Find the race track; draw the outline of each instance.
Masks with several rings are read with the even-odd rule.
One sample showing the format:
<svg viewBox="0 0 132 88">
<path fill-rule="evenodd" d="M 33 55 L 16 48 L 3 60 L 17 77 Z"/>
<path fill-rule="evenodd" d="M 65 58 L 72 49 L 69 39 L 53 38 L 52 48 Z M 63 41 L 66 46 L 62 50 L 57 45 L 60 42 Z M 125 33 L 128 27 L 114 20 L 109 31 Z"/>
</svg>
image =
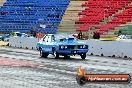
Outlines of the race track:
<svg viewBox="0 0 132 88">
<path fill-rule="evenodd" d="M 72 56 L 71 59 L 65 59 L 62 57 L 59 59 L 54 59 L 52 55 L 49 55 L 48 58 L 40 58 L 39 56 L 39 52 L 34 50 L 19 49 L 15 48 L 0 46 L 0 88 L 132 88 L 132 83 L 128 84 L 87 84 L 83 86 L 79 86 L 76 81 L 75 76 L 76 78 L 76 68 L 80 66 L 81 66 L 87 69 L 87 73 L 98 73 L 105 74 L 114 73 L 112 74 L 120 73 L 125 74 L 129 73 L 132 77 L 132 60 L 126 59 L 113 58 L 103 57 L 87 56 L 86 60 L 82 60 L 81 61 L 80 56 Z"/>
</svg>

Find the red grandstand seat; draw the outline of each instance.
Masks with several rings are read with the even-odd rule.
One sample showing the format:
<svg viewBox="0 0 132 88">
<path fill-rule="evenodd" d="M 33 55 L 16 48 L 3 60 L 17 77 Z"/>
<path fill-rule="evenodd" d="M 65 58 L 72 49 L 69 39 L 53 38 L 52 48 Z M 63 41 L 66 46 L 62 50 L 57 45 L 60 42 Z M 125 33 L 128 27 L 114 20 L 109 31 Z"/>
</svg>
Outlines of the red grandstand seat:
<svg viewBox="0 0 132 88">
<path fill-rule="evenodd" d="M 129 0 L 119 0 L 113 1 L 109 0 L 111 1 L 105 0 L 89 0 L 87 1 L 86 2 L 82 4 L 82 6 L 86 6 L 85 10 L 84 10 L 80 12 L 79 11 L 79 15 L 85 15 L 83 16 L 85 17 L 79 18 L 78 22 L 77 20 L 78 24 L 87 24 L 87 25 L 91 24 L 96 25 L 94 24 L 99 24 L 100 21 L 105 19 L 104 18 L 104 17 L 108 17 L 113 15 L 114 13 L 115 15 L 114 14 L 114 18 L 111 19 L 106 22 L 107 23 L 100 26 L 94 26 L 97 28 L 104 31 L 113 29 L 113 28 L 125 23 L 129 21 L 132 21 L 132 9 L 129 8 L 132 8 L 132 5 L 126 6 L 130 3 L 132 2 Z M 122 12 L 118 14 L 117 15 L 116 12 L 117 11 L 120 9 L 121 9 L 125 7 L 127 9 Z"/>
</svg>

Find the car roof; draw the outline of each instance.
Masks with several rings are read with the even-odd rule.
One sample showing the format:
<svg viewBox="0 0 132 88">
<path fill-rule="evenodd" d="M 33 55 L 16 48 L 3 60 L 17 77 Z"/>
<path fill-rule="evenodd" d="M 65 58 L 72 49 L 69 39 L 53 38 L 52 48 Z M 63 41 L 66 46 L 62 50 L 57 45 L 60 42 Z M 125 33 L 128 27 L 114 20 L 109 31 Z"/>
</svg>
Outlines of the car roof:
<svg viewBox="0 0 132 88">
<path fill-rule="evenodd" d="M 74 38 L 75 37 L 70 34 L 64 33 L 60 33 L 58 34 L 47 34 L 48 36 L 52 36 L 53 35 L 58 39 L 70 38 Z"/>
<path fill-rule="evenodd" d="M 71 34 L 65 34 L 67 33 L 63 34 L 65 33 L 61 34 L 59 34 L 55 36 L 59 39 L 63 39 L 74 38 Z"/>
</svg>

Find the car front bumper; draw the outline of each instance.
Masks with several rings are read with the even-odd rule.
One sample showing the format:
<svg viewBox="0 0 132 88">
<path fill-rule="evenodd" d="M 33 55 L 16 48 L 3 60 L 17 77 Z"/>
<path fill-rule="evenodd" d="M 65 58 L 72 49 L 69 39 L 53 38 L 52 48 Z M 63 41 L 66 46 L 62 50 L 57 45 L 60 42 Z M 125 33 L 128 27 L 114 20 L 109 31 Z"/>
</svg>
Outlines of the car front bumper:
<svg viewBox="0 0 132 88">
<path fill-rule="evenodd" d="M 69 55 L 82 54 L 89 52 L 88 51 L 88 49 L 78 49 L 76 50 L 57 50 L 57 53 L 62 54 Z"/>
</svg>

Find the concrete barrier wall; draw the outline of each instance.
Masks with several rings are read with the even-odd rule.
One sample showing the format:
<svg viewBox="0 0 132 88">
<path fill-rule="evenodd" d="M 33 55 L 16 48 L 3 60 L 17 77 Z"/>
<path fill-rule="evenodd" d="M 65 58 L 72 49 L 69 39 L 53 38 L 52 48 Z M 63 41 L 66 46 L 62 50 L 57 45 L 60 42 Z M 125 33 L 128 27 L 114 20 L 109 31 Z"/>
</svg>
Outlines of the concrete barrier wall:
<svg viewBox="0 0 132 88">
<path fill-rule="evenodd" d="M 88 54 L 90 55 L 94 54 L 92 55 L 106 56 L 115 57 L 128 58 L 132 58 L 132 42 L 128 42 L 118 41 L 100 41 L 96 40 L 98 41 L 92 40 L 90 40 L 86 42 L 89 46 L 89 50 Z"/>
<path fill-rule="evenodd" d="M 132 42 L 128 42 L 116 41 L 102 41 L 96 40 L 98 41 L 94 40 L 88 40 L 84 41 L 89 45 L 89 50 L 88 54 L 91 55 L 106 56 L 115 57 L 128 58 L 132 58 Z M 22 37 L 11 37 L 9 40 L 9 46 L 21 48 L 34 49 L 36 49 L 36 45 L 39 40 L 40 39 L 34 38 L 30 38 L 26 37 L 28 38 Z"/>
<path fill-rule="evenodd" d="M 23 37 L 11 37 L 9 40 L 9 46 L 21 48 L 34 49 L 36 49 L 37 42 L 40 40 L 37 38 Z"/>
</svg>

